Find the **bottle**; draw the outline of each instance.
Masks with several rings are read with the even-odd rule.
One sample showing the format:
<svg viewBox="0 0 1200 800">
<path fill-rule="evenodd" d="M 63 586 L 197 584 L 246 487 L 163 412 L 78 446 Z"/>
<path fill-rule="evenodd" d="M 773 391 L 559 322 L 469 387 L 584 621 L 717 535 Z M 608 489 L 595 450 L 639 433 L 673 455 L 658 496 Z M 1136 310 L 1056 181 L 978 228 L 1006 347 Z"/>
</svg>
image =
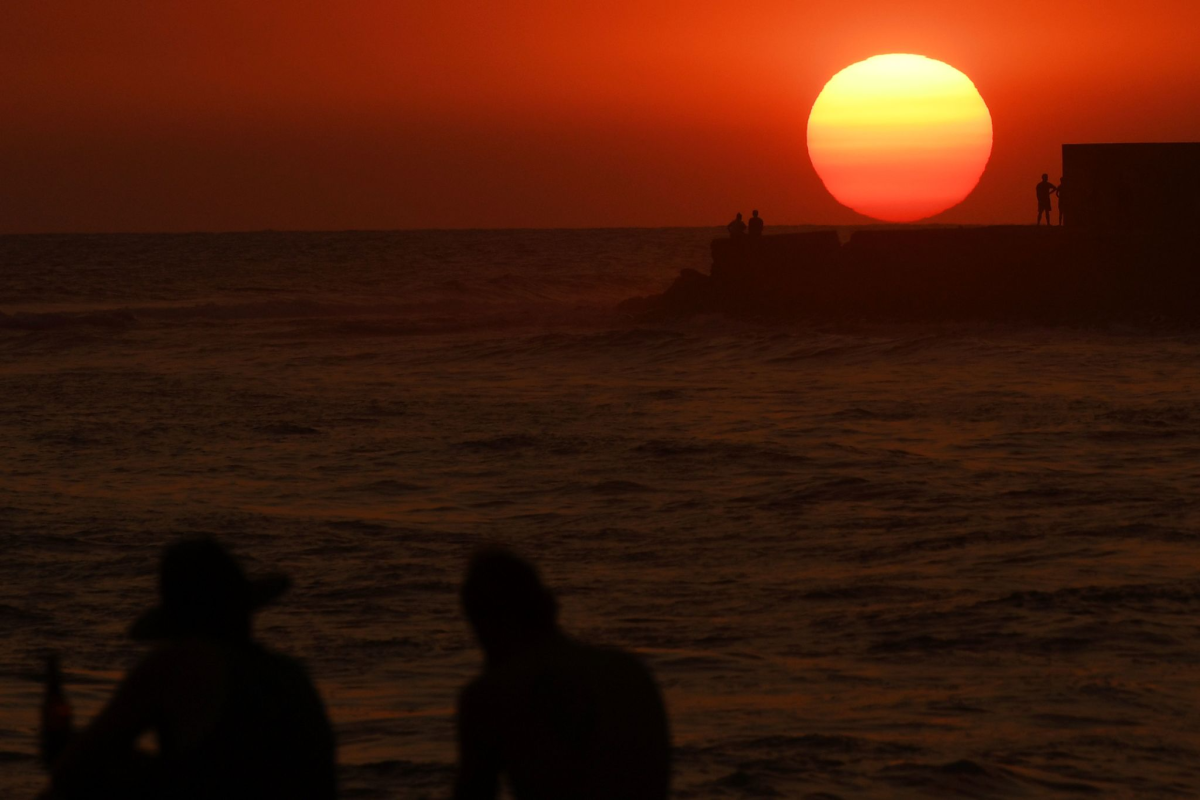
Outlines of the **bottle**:
<svg viewBox="0 0 1200 800">
<path fill-rule="evenodd" d="M 41 727 L 40 754 L 43 764 L 48 768 L 52 767 L 67 745 L 72 732 L 72 709 L 65 695 L 61 670 L 57 653 L 47 656 L 45 678 L 45 690 L 41 712 Z"/>
</svg>

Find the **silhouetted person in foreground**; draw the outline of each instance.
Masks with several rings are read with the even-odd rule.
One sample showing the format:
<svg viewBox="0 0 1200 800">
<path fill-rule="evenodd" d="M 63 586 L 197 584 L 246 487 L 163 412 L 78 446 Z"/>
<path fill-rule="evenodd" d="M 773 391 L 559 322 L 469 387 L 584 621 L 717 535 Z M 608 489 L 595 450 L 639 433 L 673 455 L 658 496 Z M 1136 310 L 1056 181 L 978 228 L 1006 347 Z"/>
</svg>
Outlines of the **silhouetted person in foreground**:
<svg viewBox="0 0 1200 800">
<path fill-rule="evenodd" d="M 458 710 L 459 763 L 455 799 L 496 798 L 502 773 L 517 800 L 664 800 L 669 789 L 669 737 L 664 706 L 651 673 L 638 659 L 620 650 L 588 646 L 565 635 L 556 624 L 557 604 L 530 564 L 506 550 L 488 550 L 477 555 L 470 563 L 462 591 L 463 606 L 485 656 L 485 670 L 461 692 Z"/>
<path fill-rule="evenodd" d="M 1038 210 L 1037 225 L 1041 224 L 1043 212 L 1045 215 L 1046 223 L 1048 226 L 1052 224 L 1051 213 L 1052 213 L 1051 200 L 1051 194 L 1057 189 L 1054 185 L 1048 181 L 1048 174 L 1043 174 L 1041 182 L 1036 185 L 1036 192 L 1038 204 Z"/>
<path fill-rule="evenodd" d="M 731 238 L 736 240 L 741 239 L 746 232 L 747 227 L 745 222 L 743 221 L 741 212 L 738 212 L 734 220 L 728 224 L 727 228 Z"/>
<path fill-rule="evenodd" d="M 133 638 L 155 642 L 154 648 L 129 672 L 99 715 L 69 743 L 53 767 L 51 798 L 169 798 L 173 800 L 245 800 L 267 798 L 325 800 L 336 796 L 334 739 L 325 709 L 305 669 L 296 660 L 266 650 L 251 639 L 251 613 L 286 590 L 289 581 L 279 574 L 250 581 L 225 548 L 211 539 L 192 539 L 170 545 L 163 555 L 160 577 L 161 603 L 138 619 L 130 631 Z M 134 751 L 139 736 L 152 730 L 158 738 L 159 754 L 153 758 Z"/>
<path fill-rule="evenodd" d="M 748 234 L 751 236 L 762 236 L 764 224 L 763 221 L 759 216 L 759 212 L 757 210 L 753 210 L 751 219 L 749 220 L 748 227 Z"/>
<path fill-rule="evenodd" d="M 1058 225 L 1061 226 L 1064 224 L 1064 201 L 1063 197 L 1064 191 L 1064 177 L 1060 177 L 1060 182 L 1056 188 L 1055 193 L 1058 197 Z"/>
</svg>

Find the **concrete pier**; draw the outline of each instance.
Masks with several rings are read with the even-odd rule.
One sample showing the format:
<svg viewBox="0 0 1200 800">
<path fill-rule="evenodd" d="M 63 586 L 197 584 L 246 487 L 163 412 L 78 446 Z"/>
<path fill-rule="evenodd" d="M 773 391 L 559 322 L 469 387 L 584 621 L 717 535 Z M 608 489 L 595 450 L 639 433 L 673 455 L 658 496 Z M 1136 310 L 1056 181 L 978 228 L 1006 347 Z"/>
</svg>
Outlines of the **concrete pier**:
<svg viewBox="0 0 1200 800">
<path fill-rule="evenodd" d="M 630 313 L 665 316 L 716 311 L 738 314 L 763 313 L 823 317 L 860 316 L 915 319 L 1024 318 L 1052 321 L 1157 316 L 1200 320 L 1200 250 L 1196 238 L 1149 231 L 1114 232 L 1080 227 L 988 226 L 982 227 L 869 230 L 857 232 L 843 245 L 834 231 L 714 240 L 710 274 L 689 270 L 664 294 L 625 304 Z"/>
</svg>

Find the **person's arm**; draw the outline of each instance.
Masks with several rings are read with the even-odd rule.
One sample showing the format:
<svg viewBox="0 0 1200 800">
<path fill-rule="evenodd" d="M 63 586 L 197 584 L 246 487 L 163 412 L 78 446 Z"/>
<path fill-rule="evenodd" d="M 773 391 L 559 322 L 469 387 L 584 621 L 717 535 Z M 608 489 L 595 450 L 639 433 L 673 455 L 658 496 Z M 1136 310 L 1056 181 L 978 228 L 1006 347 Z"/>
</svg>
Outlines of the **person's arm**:
<svg viewBox="0 0 1200 800">
<path fill-rule="evenodd" d="M 499 784 L 500 758 L 488 729 L 489 710 L 484 693 L 477 684 L 471 684 L 460 695 L 457 712 L 459 756 L 454 800 L 494 800 L 498 794 Z"/>
<path fill-rule="evenodd" d="M 323 702 L 306 670 L 297 663 L 295 675 L 296 684 L 292 692 L 297 701 L 291 710 L 295 716 L 289 725 L 297 736 L 298 745 L 295 749 L 295 756 L 309 769 L 293 773 L 303 782 L 288 793 L 287 797 L 317 800 L 334 800 L 337 796 L 336 742 L 331 724 Z"/>
<path fill-rule="evenodd" d="M 646 800 L 667 800 L 670 794 L 671 758 L 672 753 L 669 721 L 662 693 L 652 672 L 641 659 L 630 655 L 625 655 L 631 665 L 628 690 L 631 698 L 637 698 L 633 707 L 636 714 L 631 735 L 636 737 L 638 757 L 629 777 L 637 786 L 636 797 Z"/>
<path fill-rule="evenodd" d="M 69 790 L 73 787 L 86 786 L 117 765 L 126 761 L 132 756 L 137 739 L 153 724 L 155 712 L 161 666 L 159 659 L 153 654 L 142 661 L 127 675 L 103 710 L 70 743 L 51 771 L 55 790 Z"/>
</svg>

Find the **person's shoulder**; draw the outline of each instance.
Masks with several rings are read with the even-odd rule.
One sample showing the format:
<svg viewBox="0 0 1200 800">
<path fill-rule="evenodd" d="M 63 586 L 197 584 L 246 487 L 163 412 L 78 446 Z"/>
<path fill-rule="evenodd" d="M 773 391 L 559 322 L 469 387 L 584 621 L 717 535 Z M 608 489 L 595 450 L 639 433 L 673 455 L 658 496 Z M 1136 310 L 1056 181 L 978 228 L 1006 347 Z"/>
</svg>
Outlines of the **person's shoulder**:
<svg viewBox="0 0 1200 800">
<path fill-rule="evenodd" d="M 589 676 L 587 680 L 596 696 L 602 704 L 609 705 L 614 709 L 622 709 L 621 714 L 633 714 L 648 724 L 662 715 L 662 704 L 661 691 L 651 669 L 638 654 L 616 647 L 581 644 L 577 645 L 580 656 L 581 674 Z"/>
<path fill-rule="evenodd" d="M 651 677 L 650 669 L 639 655 L 618 647 L 572 641 L 570 646 L 574 648 L 582 658 L 608 674 L 617 675 Z"/>
<path fill-rule="evenodd" d="M 301 659 L 252 643 L 239 650 L 237 672 L 241 691 L 258 697 L 266 705 L 285 710 L 281 717 L 288 719 L 301 730 L 313 731 L 320 727 L 323 735 L 330 735 L 328 718 L 324 703 L 307 667 Z"/>
<path fill-rule="evenodd" d="M 477 698 L 485 694 L 489 691 L 489 687 L 494 681 L 488 674 L 484 673 L 473 678 L 463 685 L 459 692 L 460 699 L 467 698 Z"/>
<path fill-rule="evenodd" d="M 252 642 L 243 652 L 245 657 L 257 664 L 259 670 L 284 682 L 291 685 L 300 684 L 311 684 L 310 670 L 302 659 L 260 645 Z"/>
<path fill-rule="evenodd" d="M 497 680 L 496 676 L 484 673 L 466 683 L 459 691 L 457 709 L 460 719 L 465 722 L 469 720 L 478 723 L 484 719 L 497 717 L 499 704 L 510 694 L 502 681 Z"/>
<path fill-rule="evenodd" d="M 205 695 L 218 690 L 226 678 L 231 661 L 228 650 L 215 643 L 198 638 L 184 637 L 157 642 L 128 673 L 122 683 L 122 694 L 130 698 L 141 698 L 147 702 L 158 704 L 169 698 L 187 695 Z"/>
<path fill-rule="evenodd" d="M 307 671 L 304 661 L 299 658 L 262 645 L 254 641 L 247 646 L 246 651 L 255 657 L 284 669 Z"/>
</svg>

